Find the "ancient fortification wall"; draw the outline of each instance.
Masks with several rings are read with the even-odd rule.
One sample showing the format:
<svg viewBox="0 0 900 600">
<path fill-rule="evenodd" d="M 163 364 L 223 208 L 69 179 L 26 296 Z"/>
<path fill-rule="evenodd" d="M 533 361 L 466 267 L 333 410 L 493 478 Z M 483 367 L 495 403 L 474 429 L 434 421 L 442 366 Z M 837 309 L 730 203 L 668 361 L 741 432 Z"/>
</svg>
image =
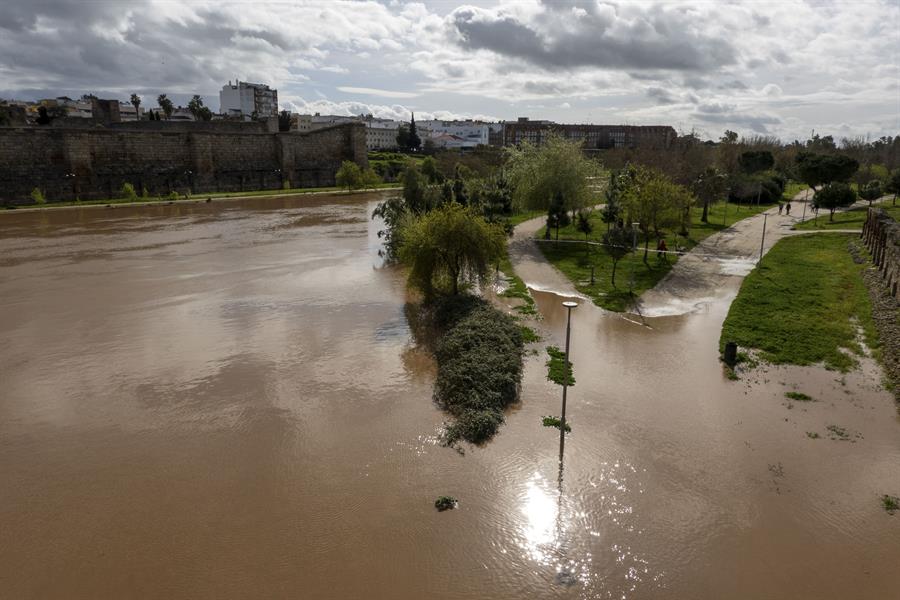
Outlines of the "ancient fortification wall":
<svg viewBox="0 0 900 600">
<path fill-rule="evenodd" d="M 243 191 L 261 189 L 279 189 L 289 182 L 292 187 L 313 187 L 333 185 L 336 171 L 344 159 L 367 167 L 365 126 L 358 123 L 348 123 L 304 133 L 245 133 L 177 130 L 171 131 L 147 131 L 116 129 L 77 130 L 36 127 L 0 127 L 0 204 L 24 204 L 30 202 L 30 193 L 36 187 L 41 189 L 49 202 L 79 199 L 100 199 L 120 196 L 123 183 L 131 183 L 140 194 L 145 187 L 151 195 L 190 192 L 195 194 L 218 191 Z"/>
<path fill-rule="evenodd" d="M 890 296 L 897 298 L 900 290 L 900 224 L 891 218 L 887 212 L 878 208 L 870 208 L 863 230 L 862 237 L 872 256 L 873 263 L 877 267 Z"/>
</svg>

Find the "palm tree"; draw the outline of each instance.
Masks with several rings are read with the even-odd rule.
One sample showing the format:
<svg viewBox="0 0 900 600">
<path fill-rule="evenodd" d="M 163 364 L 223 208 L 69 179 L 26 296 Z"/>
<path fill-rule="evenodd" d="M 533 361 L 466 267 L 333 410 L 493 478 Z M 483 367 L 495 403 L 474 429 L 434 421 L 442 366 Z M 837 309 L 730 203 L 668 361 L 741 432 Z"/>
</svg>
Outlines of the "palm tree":
<svg viewBox="0 0 900 600">
<path fill-rule="evenodd" d="M 130 102 L 135 108 L 136 120 L 140 120 L 139 113 L 139 107 L 141 103 L 141 98 L 136 93 L 132 93 L 130 98 Z"/>
</svg>

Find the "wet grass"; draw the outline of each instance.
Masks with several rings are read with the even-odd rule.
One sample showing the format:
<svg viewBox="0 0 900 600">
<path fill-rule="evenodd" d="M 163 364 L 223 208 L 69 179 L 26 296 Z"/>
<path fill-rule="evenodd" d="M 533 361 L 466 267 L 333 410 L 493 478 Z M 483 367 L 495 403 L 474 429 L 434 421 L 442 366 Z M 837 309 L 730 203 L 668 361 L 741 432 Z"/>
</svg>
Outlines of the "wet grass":
<svg viewBox="0 0 900 600">
<path fill-rule="evenodd" d="M 509 287 L 500 294 L 501 297 L 508 298 L 516 298 L 522 300 L 523 304 L 517 306 L 512 309 L 524 316 L 535 316 L 538 314 L 535 306 L 535 302 L 523 280 L 515 274 L 508 257 L 504 257 L 500 262 L 499 267 L 509 281 Z"/>
<path fill-rule="evenodd" d="M 573 243 L 539 242 L 539 247 L 546 258 L 573 282 L 577 290 L 605 309 L 619 312 L 628 310 L 634 299 L 645 291 L 654 287 L 671 269 L 677 260 L 677 255 L 669 255 L 666 260 L 658 261 L 655 251 L 655 242 L 651 242 L 646 263 L 643 254 L 643 241 L 638 239 L 638 251 L 620 260 L 616 269 L 616 282 L 612 283 L 613 261 L 602 247 Z M 670 250 L 682 247 L 689 250 L 708 236 L 727 228 L 738 221 L 768 209 L 772 205 L 752 206 L 719 203 L 710 207 L 707 224 L 699 221 L 703 211 L 698 206 L 691 210 L 693 223 L 688 236 L 668 235 L 667 244 Z M 600 243 L 608 225 L 603 223 L 599 210 L 594 210 L 589 218 L 595 230 L 586 240 Z M 560 229 L 559 239 L 585 242 L 585 236 L 572 225 Z M 543 239 L 544 227 L 535 234 L 538 239 Z M 591 285 L 591 270 L 594 266 L 594 283 Z M 555 240 L 556 230 L 550 231 Z"/>
<path fill-rule="evenodd" d="M 818 230 L 841 229 L 862 229 L 867 217 L 868 205 L 841 212 L 836 212 L 833 221 L 829 221 L 829 213 L 825 209 L 820 211 L 817 219 L 811 219 L 798 224 L 793 228 L 799 230 Z M 891 200 L 874 204 L 873 207 L 885 209 L 895 220 L 900 220 L 900 205 L 892 206 Z"/>
<path fill-rule="evenodd" d="M 846 371 L 858 364 L 853 355 L 862 355 L 862 349 L 857 340 L 858 325 L 862 327 L 866 343 L 873 348 L 878 345 L 871 313 L 871 305 L 861 274 L 865 265 L 856 264 L 848 251 L 848 243 L 854 235 L 829 234 L 786 238 L 778 242 L 744 281 L 724 323 L 720 343 L 720 352 L 727 341 L 734 341 L 741 347 L 758 349 L 762 359 L 775 364 L 808 365 L 822 363 L 828 368 Z"/>
<path fill-rule="evenodd" d="M 524 325 L 520 325 L 520 327 L 522 338 L 524 344 L 529 344 L 539 342 L 542 340 L 541 336 L 535 332 L 532 328 Z"/>
<path fill-rule="evenodd" d="M 545 427 L 552 427 L 560 430 L 561 424 L 561 419 L 555 416 L 542 416 L 542 425 Z M 567 433 L 571 433 L 572 429 L 568 422 L 566 424 L 565 429 Z"/>
<path fill-rule="evenodd" d="M 813 398 L 803 393 L 790 391 L 785 393 L 785 397 L 795 401 L 804 402 L 811 402 L 815 401 Z"/>
</svg>

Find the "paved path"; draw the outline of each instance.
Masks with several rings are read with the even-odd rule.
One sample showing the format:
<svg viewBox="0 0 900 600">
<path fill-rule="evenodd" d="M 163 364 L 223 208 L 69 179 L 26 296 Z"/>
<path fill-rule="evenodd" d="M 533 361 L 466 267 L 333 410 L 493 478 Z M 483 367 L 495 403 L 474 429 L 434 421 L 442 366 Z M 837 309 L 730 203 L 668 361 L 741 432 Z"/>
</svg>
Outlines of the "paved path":
<svg viewBox="0 0 900 600">
<path fill-rule="evenodd" d="M 789 228 L 801 221 L 807 191 L 802 191 L 794 197 L 791 215 L 779 214 L 777 208 L 771 208 L 762 213 L 740 221 L 728 228 L 708 237 L 681 258 L 667 275 L 653 288 L 642 295 L 637 306 L 643 316 L 660 316 L 681 314 L 701 310 L 710 302 L 735 295 L 741 281 L 754 267 L 762 254 L 766 253 L 781 239 L 787 236 L 824 232 L 824 230 L 794 231 Z M 858 230 L 842 230 L 827 230 L 832 233 L 858 233 Z M 806 210 L 807 221 L 813 216 L 811 210 Z M 765 243 L 762 237 L 765 222 Z"/>
<path fill-rule="evenodd" d="M 510 261 L 516 273 L 526 284 L 530 288 L 542 291 L 552 292 L 562 296 L 573 297 L 583 297 L 575 288 L 572 282 L 561 272 L 549 263 L 543 255 L 534 239 L 536 232 L 544 225 L 545 217 L 544 215 L 525 221 L 515 227 L 513 236 L 508 247 Z"/>
<path fill-rule="evenodd" d="M 858 233 L 858 230 L 812 230 L 796 231 L 789 229 L 801 220 L 806 194 L 805 190 L 794 197 L 791 216 L 778 214 L 777 208 L 770 208 L 766 212 L 741 220 L 730 227 L 708 237 L 679 259 L 671 271 L 653 288 L 642 295 L 638 303 L 638 311 L 645 317 L 676 315 L 702 310 L 710 302 L 735 295 L 742 279 L 750 272 L 760 258 L 761 244 L 763 254 L 773 247 L 775 243 L 786 236 L 816 233 Z M 536 232 L 543 226 L 545 217 L 541 216 L 523 222 L 516 227 L 509 248 L 510 259 L 516 273 L 532 289 L 551 292 L 564 296 L 581 297 L 570 280 L 546 260 L 534 239 Z M 764 220 L 766 232 L 764 245 L 761 243 Z M 807 220 L 813 216 L 811 211 L 806 210 Z M 866 206 L 865 202 L 853 206 Z"/>
</svg>

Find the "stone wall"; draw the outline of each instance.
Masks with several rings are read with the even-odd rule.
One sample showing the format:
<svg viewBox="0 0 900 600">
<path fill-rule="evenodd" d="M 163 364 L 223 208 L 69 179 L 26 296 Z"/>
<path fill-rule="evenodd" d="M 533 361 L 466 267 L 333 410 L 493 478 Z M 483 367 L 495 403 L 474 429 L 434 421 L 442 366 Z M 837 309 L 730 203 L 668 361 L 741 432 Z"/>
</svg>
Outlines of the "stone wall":
<svg viewBox="0 0 900 600">
<path fill-rule="evenodd" d="M 232 192 L 281 188 L 289 183 L 293 187 L 314 187 L 334 185 L 335 173 L 344 159 L 354 161 L 362 167 L 367 166 L 365 125 L 349 123 L 302 133 L 243 133 L 210 131 L 114 129 L 76 130 L 35 127 L 0 127 L 0 204 L 25 204 L 30 202 L 30 193 L 36 187 L 41 188 L 49 202 L 82 199 L 103 199 L 120 196 L 123 183 L 131 183 L 140 194 L 145 187 L 151 195 L 178 193 Z"/>
<path fill-rule="evenodd" d="M 897 298 L 900 285 L 900 224 L 889 216 L 887 212 L 878 208 L 870 208 L 862 233 L 862 237 L 872 256 L 873 264 L 877 267 L 880 274 L 890 296 Z"/>
</svg>

